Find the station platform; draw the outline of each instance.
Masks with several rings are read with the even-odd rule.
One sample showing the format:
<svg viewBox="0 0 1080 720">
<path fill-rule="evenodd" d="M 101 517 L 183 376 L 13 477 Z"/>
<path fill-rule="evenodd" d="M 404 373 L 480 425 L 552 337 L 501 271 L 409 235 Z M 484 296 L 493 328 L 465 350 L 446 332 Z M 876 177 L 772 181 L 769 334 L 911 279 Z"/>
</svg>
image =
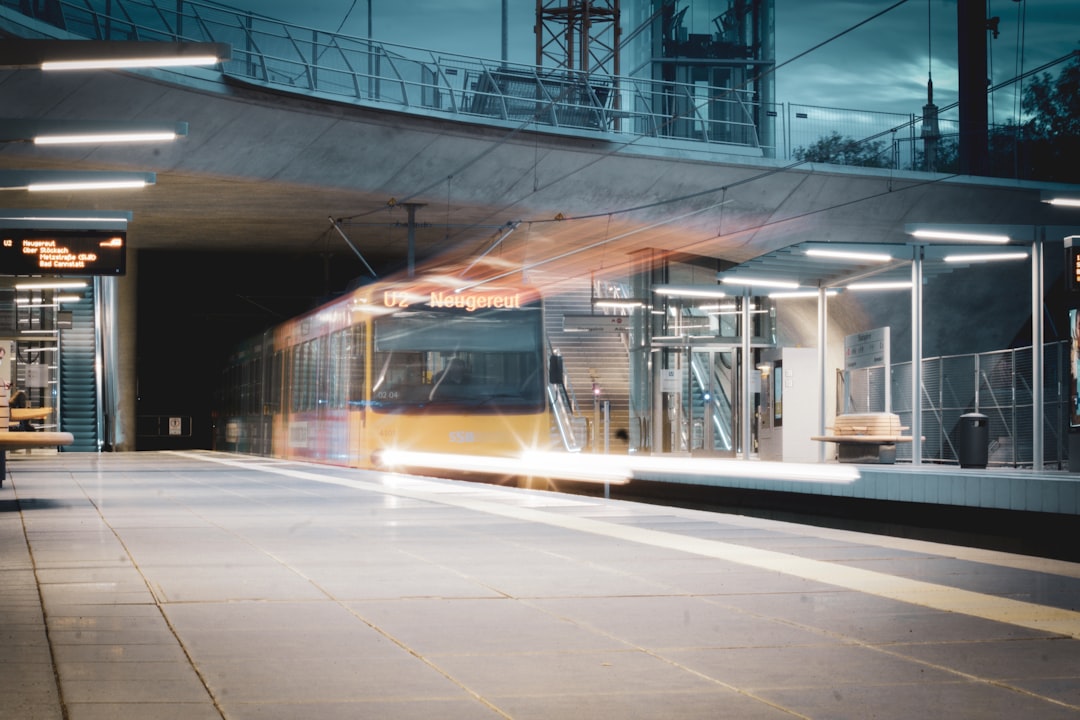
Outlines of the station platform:
<svg viewBox="0 0 1080 720">
<path fill-rule="evenodd" d="M 357 718 L 735 718 L 741 719 L 1080 718 L 1080 563 L 620 500 L 382 472 L 347 470 L 206 452 L 108 453 L 11 456 L 0 506 L 0 717 L 70 720 Z"/>
</svg>

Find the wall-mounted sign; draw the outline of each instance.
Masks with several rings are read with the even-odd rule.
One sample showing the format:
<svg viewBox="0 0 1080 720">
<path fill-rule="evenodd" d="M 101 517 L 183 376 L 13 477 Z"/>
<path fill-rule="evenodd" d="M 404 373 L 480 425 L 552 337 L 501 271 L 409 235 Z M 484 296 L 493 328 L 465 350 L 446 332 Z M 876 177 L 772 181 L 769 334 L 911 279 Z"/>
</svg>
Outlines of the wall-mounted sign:
<svg viewBox="0 0 1080 720">
<path fill-rule="evenodd" d="M 563 331 L 597 331 L 626 332 L 630 331 L 630 318 L 622 315 L 565 315 L 563 319 Z"/>
<path fill-rule="evenodd" d="M 857 334 L 846 336 L 844 340 L 845 370 L 852 370 L 883 366 L 888 367 L 890 363 L 890 337 L 889 328 L 885 327 Z"/>
<path fill-rule="evenodd" d="M 112 230 L 57 231 L 12 230 L 0 229 L 0 275 L 123 275 L 125 271 L 126 247 L 126 232 Z"/>
<path fill-rule="evenodd" d="M 660 369 L 661 392 L 678 393 L 683 391 L 683 375 L 681 369 L 674 368 Z"/>
</svg>

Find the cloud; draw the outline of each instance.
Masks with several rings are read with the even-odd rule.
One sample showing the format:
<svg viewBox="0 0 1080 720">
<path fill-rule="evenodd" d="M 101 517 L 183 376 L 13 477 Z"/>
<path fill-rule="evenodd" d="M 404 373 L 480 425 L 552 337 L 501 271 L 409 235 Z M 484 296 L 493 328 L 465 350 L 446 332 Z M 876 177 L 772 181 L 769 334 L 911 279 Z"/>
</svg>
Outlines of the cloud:
<svg viewBox="0 0 1080 720">
<path fill-rule="evenodd" d="M 928 76 L 933 76 L 935 101 L 940 107 L 957 101 L 957 5 L 956 0 L 910 1 L 777 70 L 777 101 L 864 108 L 894 112 L 921 112 Z M 999 38 L 988 37 L 988 73 L 993 84 L 1005 83 L 1021 73 L 1068 53 L 1080 39 L 1080 4 L 1072 0 L 1050 0 L 1034 3 L 995 0 L 990 3 L 990 11 L 999 18 Z M 776 0 L 776 59 L 780 63 L 843 32 L 892 4 L 883 0 L 833 0 L 809 3 L 792 0 Z M 1001 92 L 1011 100 L 1013 89 Z"/>
</svg>

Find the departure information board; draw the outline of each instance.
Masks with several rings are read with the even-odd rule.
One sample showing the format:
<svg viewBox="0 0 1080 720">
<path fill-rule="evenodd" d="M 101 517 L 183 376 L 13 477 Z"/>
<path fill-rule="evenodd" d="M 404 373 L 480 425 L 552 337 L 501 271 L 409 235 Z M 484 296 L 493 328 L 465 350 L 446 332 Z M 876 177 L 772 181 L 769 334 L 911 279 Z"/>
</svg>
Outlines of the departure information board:
<svg viewBox="0 0 1080 720">
<path fill-rule="evenodd" d="M 1080 290 L 1080 246 L 1066 246 L 1066 253 L 1067 264 L 1066 268 L 1067 284 L 1070 291 L 1076 292 Z"/>
<path fill-rule="evenodd" d="M 126 247 L 126 232 L 103 230 L 69 231 L 0 230 L 0 275 L 123 275 L 125 271 Z"/>
</svg>

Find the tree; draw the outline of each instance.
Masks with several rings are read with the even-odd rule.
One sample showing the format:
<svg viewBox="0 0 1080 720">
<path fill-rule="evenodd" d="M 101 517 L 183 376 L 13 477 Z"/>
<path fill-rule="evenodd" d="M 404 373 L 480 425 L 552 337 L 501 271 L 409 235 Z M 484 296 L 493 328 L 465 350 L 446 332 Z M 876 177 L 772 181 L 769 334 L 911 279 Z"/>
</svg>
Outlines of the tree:
<svg viewBox="0 0 1080 720">
<path fill-rule="evenodd" d="M 1055 80 L 1047 73 L 1035 77 L 1023 93 L 1021 108 L 1031 118 L 1021 125 L 1019 135 L 1021 176 L 1044 180 L 1075 183 L 1080 182 L 1080 167 L 1076 164 L 1080 154 L 1080 51 L 1076 51 Z"/>
<path fill-rule="evenodd" d="M 834 130 L 830 136 L 824 137 L 807 147 L 799 146 L 793 150 L 794 158 L 801 161 L 865 167 L 884 168 L 890 166 L 890 158 L 884 141 L 868 142 L 842 136 Z"/>
<path fill-rule="evenodd" d="M 1080 184 L 1080 94 L 1080 52 L 1076 50 L 1055 79 L 1048 72 L 1034 77 L 1023 93 L 1021 106 L 1027 120 L 1022 123 L 1015 120 L 990 128 L 988 135 L 988 176 Z M 807 147 L 797 147 L 791 153 L 799 161 L 871 167 L 891 167 L 889 148 L 883 141 L 865 142 L 842 136 L 834 130 L 830 136 L 824 137 Z M 958 146 L 956 138 L 942 137 L 938 142 L 934 165 L 936 173 L 959 173 Z M 911 168 L 921 170 L 926 168 L 925 151 L 917 144 Z"/>
<path fill-rule="evenodd" d="M 959 173 L 959 144 L 956 136 L 948 136 L 938 138 L 934 160 L 934 172 L 950 174 Z M 925 150 L 917 146 L 915 150 L 915 156 L 911 169 L 926 171 L 927 158 Z"/>
</svg>

